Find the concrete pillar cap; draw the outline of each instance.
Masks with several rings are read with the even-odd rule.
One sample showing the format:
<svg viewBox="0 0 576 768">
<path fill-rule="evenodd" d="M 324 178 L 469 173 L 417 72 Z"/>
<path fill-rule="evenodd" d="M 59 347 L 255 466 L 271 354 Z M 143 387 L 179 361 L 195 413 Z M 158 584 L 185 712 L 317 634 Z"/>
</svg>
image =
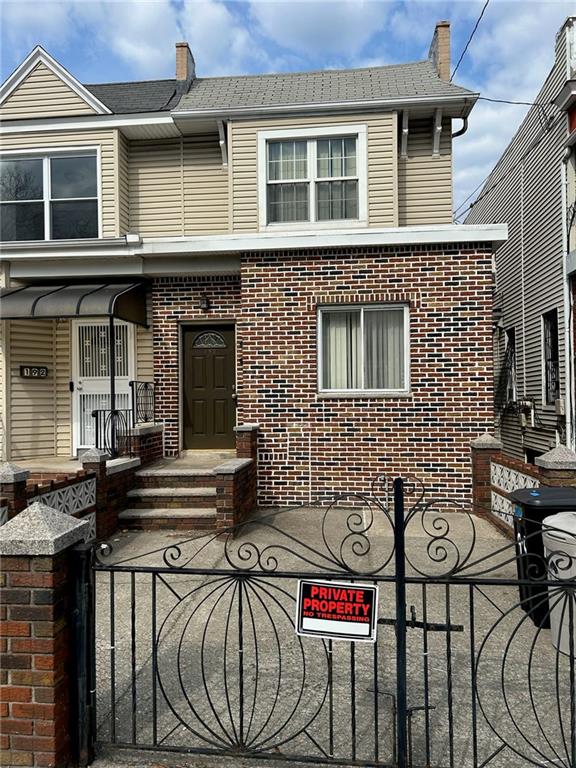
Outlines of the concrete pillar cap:
<svg viewBox="0 0 576 768">
<path fill-rule="evenodd" d="M 35 502 L 6 523 L 0 529 L 0 555 L 7 556 L 21 556 L 54 555 L 85 539 L 89 533 L 89 523 L 85 520 L 78 519 L 63 513 L 40 502 Z"/>
<path fill-rule="evenodd" d="M 576 470 L 576 453 L 564 445 L 560 445 L 535 459 L 535 463 L 539 468 L 554 470 Z"/>
<path fill-rule="evenodd" d="M 240 424 L 233 428 L 235 432 L 245 432 L 254 431 L 260 429 L 260 424 Z"/>
<path fill-rule="evenodd" d="M 501 450 L 503 446 L 502 445 L 501 441 L 489 433 L 487 432 L 473 440 L 470 444 L 472 448 L 479 449 L 484 449 Z"/>
<path fill-rule="evenodd" d="M 96 448 L 92 448 L 82 454 L 81 458 L 82 464 L 106 463 L 110 459 L 110 455 L 106 451 Z"/>
<path fill-rule="evenodd" d="M 21 468 L 14 464 L 7 462 L 0 463 L 0 483 L 13 483 L 27 480 L 30 474 L 29 470 Z"/>
</svg>

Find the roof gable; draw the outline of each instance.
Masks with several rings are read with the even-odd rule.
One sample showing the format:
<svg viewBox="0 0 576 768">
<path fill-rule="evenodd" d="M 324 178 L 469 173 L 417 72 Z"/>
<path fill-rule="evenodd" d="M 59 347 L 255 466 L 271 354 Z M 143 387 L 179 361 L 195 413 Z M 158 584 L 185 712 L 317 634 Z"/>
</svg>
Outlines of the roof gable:
<svg viewBox="0 0 576 768">
<path fill-rule="evenodd" d="M 4 119 L 25 119 L 31 117 L 84 115 L 89 114 L 112 114 L 108 108 L 41 47 L 37 46 L 0 87 L 0 110 Z"/>
</svg>

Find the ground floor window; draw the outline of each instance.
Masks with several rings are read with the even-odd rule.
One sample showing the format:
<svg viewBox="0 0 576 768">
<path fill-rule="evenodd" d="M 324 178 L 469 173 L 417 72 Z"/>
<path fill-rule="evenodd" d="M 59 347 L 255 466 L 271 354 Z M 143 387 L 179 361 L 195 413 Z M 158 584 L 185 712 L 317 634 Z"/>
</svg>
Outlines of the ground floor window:
<svg viewBox="0 0 576 768">
<path fill-rule="evenodd" d="M 560 396 L 559 365 L 559 346 L 558 311 L 555 309 L 548 312 L 543 315 L 543 354 L 544 376 L 544 393 L 545 403 L 553 405 Z"/>
<path fill-rule="evenodd" d="M 370 305 L 339 308 L 320 308 L 319 313 L 319 383 L 321 392 L 351 392 L 402 393 L 408 390 L 408 307 L 396 305 Z"/>
</svg>

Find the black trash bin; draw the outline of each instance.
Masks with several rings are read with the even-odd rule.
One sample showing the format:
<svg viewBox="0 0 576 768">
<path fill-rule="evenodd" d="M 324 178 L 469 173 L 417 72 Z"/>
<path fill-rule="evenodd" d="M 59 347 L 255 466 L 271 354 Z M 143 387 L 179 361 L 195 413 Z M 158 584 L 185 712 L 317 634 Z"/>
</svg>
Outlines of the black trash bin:
<svg viewBox="0 0 576 768">
<path fill-rule="evenodd" d="M 524 584 L 519 586 L 521 605 L 537 626 L 550 627 L 547 591 L 538 585 L 538 580 L 544 580 L 548 577 L 544 556 L 544 547 L 542 539 L 542 519 L 558 512 L 576 510 L 576 488 L 568 487 L 543 487 L 532 489 L 523 489 L 513 492 L 510 497 L 514 506 L 514 526 L 516 546 L 516 557 L 518 578 L 523 580 L 530 579 L 535 584 Z"/>
</svg>

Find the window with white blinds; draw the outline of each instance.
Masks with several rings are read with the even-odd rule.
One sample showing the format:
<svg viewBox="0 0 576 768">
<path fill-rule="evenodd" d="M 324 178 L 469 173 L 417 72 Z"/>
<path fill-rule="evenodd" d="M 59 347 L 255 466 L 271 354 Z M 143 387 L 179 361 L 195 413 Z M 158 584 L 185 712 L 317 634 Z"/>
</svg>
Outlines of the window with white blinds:
<svg viewBox="0 0 576 768">
<path fill-rule="evenodd" d="M 376 305 L 333 309 L 328 307 L 319 311 L 319 348 L 320 390 L 324 392 L 350 392 L 405 393 L 408 389 L 408 306 L 388 306 Z"/>
</svg>

